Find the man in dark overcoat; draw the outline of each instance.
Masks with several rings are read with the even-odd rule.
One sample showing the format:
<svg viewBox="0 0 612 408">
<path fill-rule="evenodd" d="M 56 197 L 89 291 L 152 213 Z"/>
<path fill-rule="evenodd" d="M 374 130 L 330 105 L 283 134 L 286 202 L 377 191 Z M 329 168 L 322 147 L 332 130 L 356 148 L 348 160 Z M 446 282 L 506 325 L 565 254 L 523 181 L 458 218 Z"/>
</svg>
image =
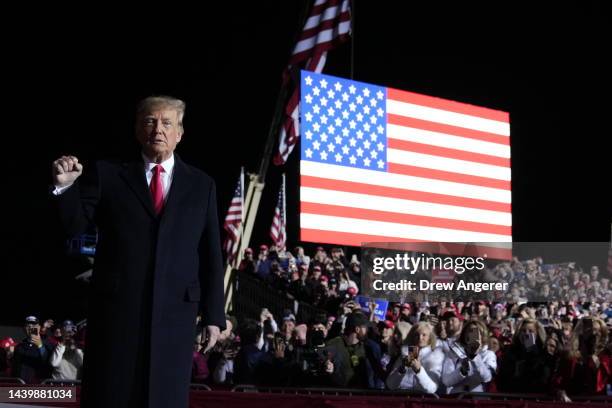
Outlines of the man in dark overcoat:
<svg viewBox="0 0 612 408">
<path fill-rule="evenodd" d="M 148 97 L 139 104 L 136 120 L 136 137 L 143 148 L 135 160 L 128 162 L 101 161 L 84 169 L 76 156 L 63 156 L 52 163 L 54 189 L 52 196 L 64 227 L 71 237 L 81 233 L 92 223 L 96 225 L 98 233 L 94 271 L 92 276 L 82 391 L 82 407 L 122 408 L 126 407 L 187 407 L 197 312 L 202 313 L 207 349 L 211 348 L 225 325 L 222 258 L 214 181 L 203 172 L 183 162 L 174 151 L 183 136 L 184 101 L 170 97 Z"/>
</svg>

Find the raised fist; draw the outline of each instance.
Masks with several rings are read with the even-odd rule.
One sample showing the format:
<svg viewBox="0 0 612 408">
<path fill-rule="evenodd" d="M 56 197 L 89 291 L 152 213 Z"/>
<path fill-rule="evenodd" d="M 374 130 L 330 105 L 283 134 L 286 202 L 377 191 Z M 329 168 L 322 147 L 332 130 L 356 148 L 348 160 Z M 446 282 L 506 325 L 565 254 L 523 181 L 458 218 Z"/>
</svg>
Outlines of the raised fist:
<svg viewBox="0 0 612 408">
<path fill-rule="evenodd" d="M 54 161 L 52 165 L 53 186 L 60 188 L 69 186 L 74 183 L 77 178 L 82 174 L 83 167 L 75 156 L 62 156 L 62 157 Z"/>
</svg>

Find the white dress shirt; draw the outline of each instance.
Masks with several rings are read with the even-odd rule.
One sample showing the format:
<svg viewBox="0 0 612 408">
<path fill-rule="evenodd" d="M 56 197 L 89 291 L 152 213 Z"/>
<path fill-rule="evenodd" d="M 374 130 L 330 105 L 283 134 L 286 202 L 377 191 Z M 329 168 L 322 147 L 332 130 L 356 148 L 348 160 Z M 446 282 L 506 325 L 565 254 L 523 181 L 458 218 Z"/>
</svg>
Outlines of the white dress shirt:
<svg viewBox="0 0 612 408">
<path fill-rule="evenodd" d="M 175 160 L 173 154 L 171 157 L 159 164 L 165 169 L 161 174 L 162 184 L 163 190 L 164 204 L 167 200 L 168 194 L 172 183 Z M 153 175 L 153 168 L 158 164 L 151 161 L 143 154 L 142 155 L 144 162 L 144 169 L 147 182 L 147 186 L 151 186 L 150 185 Z"/>
</svg>

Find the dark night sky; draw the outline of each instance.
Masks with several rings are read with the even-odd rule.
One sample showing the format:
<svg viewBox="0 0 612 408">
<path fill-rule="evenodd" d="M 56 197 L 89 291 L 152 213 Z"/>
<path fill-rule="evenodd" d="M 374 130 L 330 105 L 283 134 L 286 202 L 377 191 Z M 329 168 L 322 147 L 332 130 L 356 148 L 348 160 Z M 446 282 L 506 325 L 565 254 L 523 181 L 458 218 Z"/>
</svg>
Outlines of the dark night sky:
<svg viewBox="0 0 612 408">
<path fill-rule="evenodd" d="M 132 135 L 132 115 L 135 103 L 145 95 L 165 93 L 187 100 L 186 135 L 178 150 L 184 160 L 202 168 L 217 180 L 220 216 L 226 211 L 241 165 L 254 172 L 258 167 L 280 84 L 280 76 L 290 53 L 303 1 L 274 1 L 245 3 L 216 2 L 200 10 L 149 10 L 129 16 L 122 12 L 77 10 L 82 16 L 73 19 L 58 9 L 29 16 L 14 33 L 5 55 L 4 96 L 10 148 L 6 170 L 9 212 L 3 225 L 4 246 L 2 287 L 18 287 L 14 294 L 0 298 L 0 323 L 19 321 L 26 313 L 52 314 L 58 318 L 80 316 L 81 289 L 72 282 L 72 266 L 61 253 L 61 244 L 45 204 L 51 161 L 65 152 L 79 156 L 86 166 L 95 159 L 117 157 L 136 148 Z M 611 219 L 609 125 L 610 65 L 609 16 L 598 3 L 575 2 L 571 5 L 538 2 L 538 8 L 510 4 L 466 9 L 441 3 L 357 1 L 355 12 L 354 79 L 507 111 L 511 114 L 513 201 L 513 237 L 515 241 L 609 241 Z M 266 240 L 281 170 L 271 167 L 254 241 Z M 325 73 L 350 77 L 350 43 L 331 53 Z M 297 240 L 297 192 L 295 185 L 288 190 L 289 246 Z M 290 184 L 297 178 L 297 158 L 295 154 L 286 167 Z"/>
</svg>

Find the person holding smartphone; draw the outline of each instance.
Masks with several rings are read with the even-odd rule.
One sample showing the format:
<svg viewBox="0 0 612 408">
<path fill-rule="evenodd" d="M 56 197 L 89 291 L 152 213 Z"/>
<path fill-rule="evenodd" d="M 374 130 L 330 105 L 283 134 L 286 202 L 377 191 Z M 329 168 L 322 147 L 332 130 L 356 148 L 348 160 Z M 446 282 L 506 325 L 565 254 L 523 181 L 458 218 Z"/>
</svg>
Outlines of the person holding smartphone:
<svg viewBox="0 0 612 408">
<path fill-rule="evenodd" d="M 440 379 L 444 358 L 444 353 L 441 348 L 436 347 L 436 336 L 434 332 L 433 327 L 430 323 L 422 321 L 412 326 L 408 335 L 406 344 L 402 346 L 400 355 L 393 364 L 386 381 L 387 387 L 392 390 L 397 389 L 404 389 L 426 393 L 434 393 L 438 390 L 440 383 Z"/>
<path fill-rule="evenodd" d="M 542 393 L 549 389 L 550 381 L 554 368 L 550 364 L 545 348 L 546 336 L 545 330 L 538 320 L 529 317 L 521 320 L 514 334 L 512 344 L 505 349 L 502 356 L 496 382 L 498 390 L 502 392 L 523 393 Z"/>
<path fill-rule="evenodd" d="M 492 379 L 497 367 L 497 359 L 495 353 L 489 350 L 487 345 L 488 331 L 485 325 L 480 321 L 471 321 L 463 327 L 458 340 L 451 345 L 444 362 L 442 376 L 442 382 L 446 388 L 446 392 L 450 394 L 457 392 L 481 392 L 485 391 L 485 385 L 489 383 Z"/>
<path fill-rule="evenodd" d="M 24 330 L 27 335 L 15 348 L 12 370 L 12 376 L 20 378 L 29 384 L 38 383 L 45 379 L 49 378 L 50 374 L 49 357 L 51 353 L 52 347 L 48 342 L 42 339 L 40 331 L 41 327 L 40 323 L 37 317 L 33 316 L 28 316 L 25 320 Z"/>
<path fill-rule="evenodd" d="M 83 364 L 83 351 L 77 347 L 74 339 L 77 329 L 72 321 L 68 320 L 63 322 L 61 329 L 61 339 L 55 347 L 50 358 L 50 363 L 53 368 L 52 379 L 81 380 L 81 372 Z"/>
</svg>

